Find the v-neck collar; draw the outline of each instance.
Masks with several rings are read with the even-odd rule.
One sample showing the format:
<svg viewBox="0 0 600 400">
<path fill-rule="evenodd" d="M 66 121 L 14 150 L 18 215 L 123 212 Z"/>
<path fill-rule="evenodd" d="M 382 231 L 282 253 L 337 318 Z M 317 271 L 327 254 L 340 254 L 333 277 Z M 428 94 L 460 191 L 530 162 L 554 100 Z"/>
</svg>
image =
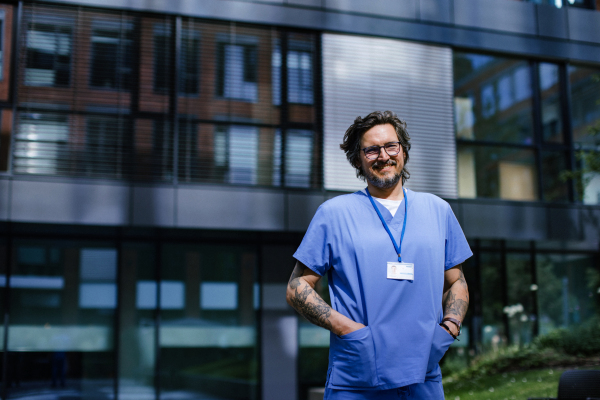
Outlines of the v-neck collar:
<svg viewBox="0 0 600 400">
<path fill-rule="evenodd" d="M 405 217 L 405 208 L 404 202 L 406 201 L 406 197 L 410 199 L 410 189 L 404 188 L 402 189 L 406 189 L 404 192 L 405 197 L 400 204 L 394 216 L 392 216 L 391 212 L 381 203 L 374 196 L 375 203 L 389 227 L 395 229 L 401 229 L 401 227 Z M 364 196 L 364 200 L 369 208 L 372 209 L 372 205 L 366 193 L 366 189 L 364 189 L 359 192 Z M 379 219 L 375 212 L 375 216 L 379 221 Z M 407 208 L 406 212 L 408 212 Z"/>
</svg>

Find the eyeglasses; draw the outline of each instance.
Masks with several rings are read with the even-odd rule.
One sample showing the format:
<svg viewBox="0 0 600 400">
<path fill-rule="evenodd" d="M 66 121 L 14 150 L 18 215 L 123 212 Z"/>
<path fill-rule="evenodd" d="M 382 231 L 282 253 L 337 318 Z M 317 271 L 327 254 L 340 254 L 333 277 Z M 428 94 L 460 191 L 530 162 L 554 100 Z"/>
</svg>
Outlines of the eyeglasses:
<svg viewBox="0 0 600 400">
<path fill-rule="evenodd" d="M 373 160 L 378 158 L 382 147 L 389 156 L 396 156 L 400 151 L 401 145 L 400 147 L 400 142 L 391 142 L 381 146 L 377 146 L 377 145 L 364 148 L 361 150 L 365 153 L 366 159 Z"/>
</svg>

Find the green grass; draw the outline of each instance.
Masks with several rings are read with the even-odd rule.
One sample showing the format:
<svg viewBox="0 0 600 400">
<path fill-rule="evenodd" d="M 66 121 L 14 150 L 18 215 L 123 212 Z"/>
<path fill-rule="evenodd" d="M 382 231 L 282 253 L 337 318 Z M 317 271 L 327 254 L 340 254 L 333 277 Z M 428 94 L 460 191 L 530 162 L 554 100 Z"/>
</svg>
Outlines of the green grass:
<svg viewBox="0 0 600 400">
<path fill-rule="evenodd" d="M 447 400 L 514 400 L 516 399 L 524 400 L 530 397 L 556 397 L 559 379 L 563 369 L 548 369 L 506 372 L 505 373 L 488 376 L 484 376 L 466 380 L 455 380 L 451 377 L 444 380 L 444 391 Z"/>
</svg>

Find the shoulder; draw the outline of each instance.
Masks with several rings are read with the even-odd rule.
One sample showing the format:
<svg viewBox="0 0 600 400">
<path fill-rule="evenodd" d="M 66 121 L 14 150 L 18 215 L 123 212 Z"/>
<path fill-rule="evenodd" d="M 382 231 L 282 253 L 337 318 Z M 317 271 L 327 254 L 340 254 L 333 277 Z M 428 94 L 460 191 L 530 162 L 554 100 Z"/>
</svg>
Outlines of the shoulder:
<svg viewBox="0 0 600 400">
<path fill-rule="evenodd" d="M 433 194 L 424 192 L 418 192 L 410 191 L 410 193 L 414 199 L 415 204 L 419 204 L 424 205 L 430 208 L 436 208 L 442 210 L 446 210 L 451 208 L 448 202 Z"/>
<path fill-rule="evenodd" d="M 366 198 L 366 194 L 362 191 L 358 191 L 353 193 L 340 195 L 332 198 L 322 203 L 319 209 L 330 212 L 341 211 L 354 207 L 358 202 L 360 202 L 362 197 Z"/>
</svg>

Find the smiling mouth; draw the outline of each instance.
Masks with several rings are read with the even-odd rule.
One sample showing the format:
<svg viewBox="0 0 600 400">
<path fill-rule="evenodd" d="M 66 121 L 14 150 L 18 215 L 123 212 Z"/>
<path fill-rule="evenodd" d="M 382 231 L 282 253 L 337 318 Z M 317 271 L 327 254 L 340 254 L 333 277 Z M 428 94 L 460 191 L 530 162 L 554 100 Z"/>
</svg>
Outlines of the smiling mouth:
<svg viewBox="0 0 600 400">
<path fill-rule="evenodd" d="M 380 171 L 385 169 L 389 167 L 390 168 L 391 168 L 396 165 L 396 163 L 392 161 L 389 161 L 384 164 L 377 164 L 373 165 L 373 169 L 376 170 Z"/>
</svg>

